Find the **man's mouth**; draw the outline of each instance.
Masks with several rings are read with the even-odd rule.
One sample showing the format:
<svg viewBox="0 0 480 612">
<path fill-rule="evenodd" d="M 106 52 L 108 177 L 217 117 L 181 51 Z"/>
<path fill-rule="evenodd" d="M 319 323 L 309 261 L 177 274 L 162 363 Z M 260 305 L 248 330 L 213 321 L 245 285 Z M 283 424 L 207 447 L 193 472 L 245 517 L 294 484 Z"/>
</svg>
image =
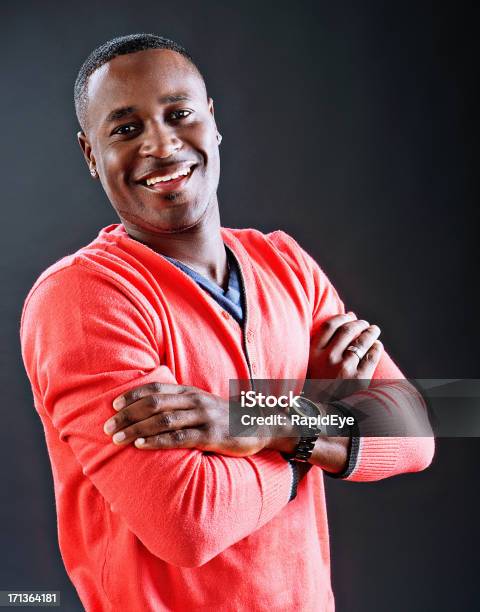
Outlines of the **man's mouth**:
<svg viewBox="0 0 480 612">
<path fill-rule="evenodd" d="M 196 167 L 196 164 L 190 162 L 187 164 L 183 164 L 167 174 L 164 169 L 151 174 L 137 182 L 143 186 L 149 189 L 157 192 L 170 190 L 174 188 L 177 189 L 183 186 L 188 180 Z"/>
</svg>

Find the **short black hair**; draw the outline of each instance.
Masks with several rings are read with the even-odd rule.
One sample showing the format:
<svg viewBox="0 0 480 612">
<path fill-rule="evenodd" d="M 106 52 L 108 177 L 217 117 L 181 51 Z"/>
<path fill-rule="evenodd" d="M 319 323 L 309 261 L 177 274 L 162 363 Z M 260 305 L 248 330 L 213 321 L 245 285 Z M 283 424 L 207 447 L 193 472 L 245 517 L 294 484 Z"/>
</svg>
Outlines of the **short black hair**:
<svg viewBox="0 0 480 612">
<path fill-rule="evenodd" d="M 92 73 L 115 57 L 151 49 L 164 49 L 174 51 L 184 56 L 195 68 L 203 80 L 203 77 L 193 59 L 183 46 L 165 37 L 153 34 L 137 33 L 114 38 L 104 43 L 93 50 L 84 62 L 79 71 L 74 86 L 74 99 L 76 114 L 81 127 L 85 130 L 85 121 L 88 99 L 87 92 L 88 80 Z"/>
</svg>

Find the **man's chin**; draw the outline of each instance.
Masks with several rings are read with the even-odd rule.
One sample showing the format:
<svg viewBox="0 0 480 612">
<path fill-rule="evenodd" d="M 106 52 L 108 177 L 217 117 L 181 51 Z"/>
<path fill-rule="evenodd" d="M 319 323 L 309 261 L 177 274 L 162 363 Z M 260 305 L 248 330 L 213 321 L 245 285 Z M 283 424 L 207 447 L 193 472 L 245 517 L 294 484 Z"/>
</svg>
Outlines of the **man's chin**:
<svg viewBox="0 0 480 612">
<path fill-rule="evenodd" d="M 186 231 L 201 223 L 208 207 L 203 210 L 196 209 L 183 205 L 180 197 L 175 197 L 165 203 L 170 205 L 165 206 L 157 212 L 149 211 L 150 214 L 144 216 L 127 211 L 117 210 L 117 212 L 124 223 L 139 231 L 155 233 L 177 233 Z"/>
</svg>

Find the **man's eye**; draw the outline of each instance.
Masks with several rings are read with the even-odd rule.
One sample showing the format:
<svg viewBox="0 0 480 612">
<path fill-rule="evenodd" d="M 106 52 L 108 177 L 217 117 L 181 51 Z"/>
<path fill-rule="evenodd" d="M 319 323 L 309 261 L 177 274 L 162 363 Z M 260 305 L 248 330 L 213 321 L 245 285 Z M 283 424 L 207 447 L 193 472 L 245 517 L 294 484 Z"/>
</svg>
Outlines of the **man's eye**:
<svg viewBox="0 0 480 612">
<path fill-rule="evenodd" d="M 132 124 L 126 124 L 128 125 L 123 125 L 118 127 L 113 130 L 112 134 L 126 135 L 130 135 L 133 134 L 136 130 L 137 128 L 138 127 Z"/>
<path fill-rule="evenodd" d="M 173 120 L 177 120 L 187 118 L 191 113 L 191 111 L 187 110 L 176 110 L 178 111 L 173 111 L 170 115 L 170 116 Z"/>
</svg>

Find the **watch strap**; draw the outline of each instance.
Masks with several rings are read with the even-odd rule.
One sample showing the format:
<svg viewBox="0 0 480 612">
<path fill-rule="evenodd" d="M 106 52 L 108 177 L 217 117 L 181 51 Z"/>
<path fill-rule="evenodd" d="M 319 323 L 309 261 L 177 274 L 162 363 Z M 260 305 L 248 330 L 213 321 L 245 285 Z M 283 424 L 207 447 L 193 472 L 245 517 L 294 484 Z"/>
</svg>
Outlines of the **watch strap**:
<svg viewBox="0 0 480 612">
<path fill-rule="evenodd" d="M 289 502 L 293 500 L 297 496 L 297 492 L 299 480 L 298 468 L 295 461 L 287 457 L 286 458 L 291 468 L 292 474 L 292 478 L 291 489 L 290 493 Z"/>
<path fill-rule="evenodd" d="M 320 435 L 327 435 L 327 428 L 321 425 L 312 431 L 309 429 L 307 433 L 300 428 L 300 438 L 294 451 L 291 458 L 297 461 L 304 462 L 308 462 L 312 454 L 316 441 Z M 312 401 L 302 397 L 302 400 L 307 402 L 312 405 L 317 409 L 319 417 L 325 416 L 327 412 Z"/>
</svg>

